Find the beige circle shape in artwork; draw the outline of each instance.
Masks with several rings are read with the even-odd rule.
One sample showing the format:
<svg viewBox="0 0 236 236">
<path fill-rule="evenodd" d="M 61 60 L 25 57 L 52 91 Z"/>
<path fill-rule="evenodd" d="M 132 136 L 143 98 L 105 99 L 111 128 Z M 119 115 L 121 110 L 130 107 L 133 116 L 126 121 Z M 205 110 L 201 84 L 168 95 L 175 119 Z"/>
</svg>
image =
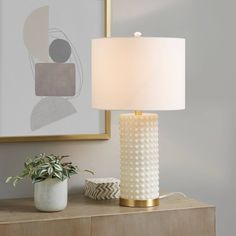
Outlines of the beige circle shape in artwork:
<svg viewBox="0 0 236 236">
<path fill-rule="evenodd" d="M 49 16 L 49 6 L 44 6 L 42 7 L 37 9 L 32 12 L 27 18 L 24 25 L 23 32 L 23 37 L 25 45 L 29 52 L 29 54 L 35 57 L 42 62 L 48 62 L 49 60 L 48 43 L 48 38 Z"/>
</svg>

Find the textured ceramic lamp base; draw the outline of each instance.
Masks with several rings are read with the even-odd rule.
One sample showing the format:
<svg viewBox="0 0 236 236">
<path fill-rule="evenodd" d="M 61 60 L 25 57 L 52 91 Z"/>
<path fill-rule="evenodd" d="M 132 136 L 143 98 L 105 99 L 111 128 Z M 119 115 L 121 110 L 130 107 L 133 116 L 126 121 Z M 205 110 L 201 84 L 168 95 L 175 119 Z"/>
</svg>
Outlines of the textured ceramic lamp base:
<svg viewBox="0 0 236 236">
<path fill-rule="evenodd" d="M 144 113 L 139 115 L 131 114 L 122 114 L 120 117 L 120 131 L 121 161 L 121 186 L 120 205 L 134 207 L 150 207 L 159 205 L 159 165 L 158 142 L 158 118 L 157 114 Z"/>
</svg>

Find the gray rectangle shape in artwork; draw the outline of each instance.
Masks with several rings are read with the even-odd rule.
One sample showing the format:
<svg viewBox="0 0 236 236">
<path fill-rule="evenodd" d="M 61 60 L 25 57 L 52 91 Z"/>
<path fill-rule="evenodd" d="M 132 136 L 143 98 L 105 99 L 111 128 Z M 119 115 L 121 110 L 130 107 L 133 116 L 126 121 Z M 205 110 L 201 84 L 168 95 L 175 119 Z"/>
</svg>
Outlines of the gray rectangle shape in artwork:
<svg viewBox="0 0 236 236">
<path fill-rule="evenodd" d="M 71 63 L 37 63 L 35 66 L 35 92 L 36 96 L 74 96 L 76 91 L 76 77 L 75 64 Z"/>
</svg>

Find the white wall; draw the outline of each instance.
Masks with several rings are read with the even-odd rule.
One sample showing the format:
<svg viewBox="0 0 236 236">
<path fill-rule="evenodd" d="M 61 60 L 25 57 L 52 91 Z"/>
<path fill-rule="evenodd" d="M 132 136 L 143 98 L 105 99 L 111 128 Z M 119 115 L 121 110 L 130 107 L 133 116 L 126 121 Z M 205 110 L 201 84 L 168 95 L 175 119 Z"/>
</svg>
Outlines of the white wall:
<svg viewBox="0 0 236 236">
<path fill-rule="evenodd" d="M 236 165 L 235 125 L 234 121 L 236 113 L 235 98 L 235 66 L 236 40 L 235 16 L 236 2 L 231 0 L 113 0 L 113 35 L 117 36 L 132 35 L 134 31 L 139 31 L 148 36 L 164 36 L 185 37 L 187 41 L 186 49 L 187 53 L 187 108 L 184 112 L 160 112 L 160 155 L 161 187 L 173 191 L 182 191 L 192 197 L 217 205 L 217 227 L 219 236 L 235 236 L 236 227 L 234 223 L 235 214 L 236 184 L 236 175 L 234 170 Z M 112 137 L 111 141 L 50 143 L 34 143 L 0 144 L 0 198 L 27 196 L 32 196 L 32 186 L 27 181 L 15 189 L 3 183 L 6 176 L 17 173 L 21 166 L 25 156 L 42 152 L 54 152 L 72 155 L 72 159 L 80 164 L 82 168 L 91 168 L 97 171 L 97 176 L 119 176 L 118 129 L 118 114 L 114 113 L 112 125 Z M 77 176 L 72 179 L 70 189 L 75 192 L 83 182 L 82 177 Z"/>
</svg>

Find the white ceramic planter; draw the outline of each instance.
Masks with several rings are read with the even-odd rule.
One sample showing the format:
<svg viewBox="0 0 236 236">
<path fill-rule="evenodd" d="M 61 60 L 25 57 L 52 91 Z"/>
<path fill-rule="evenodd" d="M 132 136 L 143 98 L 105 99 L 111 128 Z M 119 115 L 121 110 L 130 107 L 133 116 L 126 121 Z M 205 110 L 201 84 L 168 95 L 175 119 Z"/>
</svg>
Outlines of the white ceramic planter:
<svg viewBox="0 0 236 236">
<path fill-rule="evenodd" d="M 61 181 L 57 179 L 51 179 L 53 178 L 37 183 L 34 184 L 34 198 L 35 206 L 38 210 L 42 211 L 51 212 L 64 210 L 67 205 L 68 191 L 68 183 L 67 179 L 63 181 Z"/>
</svg>

